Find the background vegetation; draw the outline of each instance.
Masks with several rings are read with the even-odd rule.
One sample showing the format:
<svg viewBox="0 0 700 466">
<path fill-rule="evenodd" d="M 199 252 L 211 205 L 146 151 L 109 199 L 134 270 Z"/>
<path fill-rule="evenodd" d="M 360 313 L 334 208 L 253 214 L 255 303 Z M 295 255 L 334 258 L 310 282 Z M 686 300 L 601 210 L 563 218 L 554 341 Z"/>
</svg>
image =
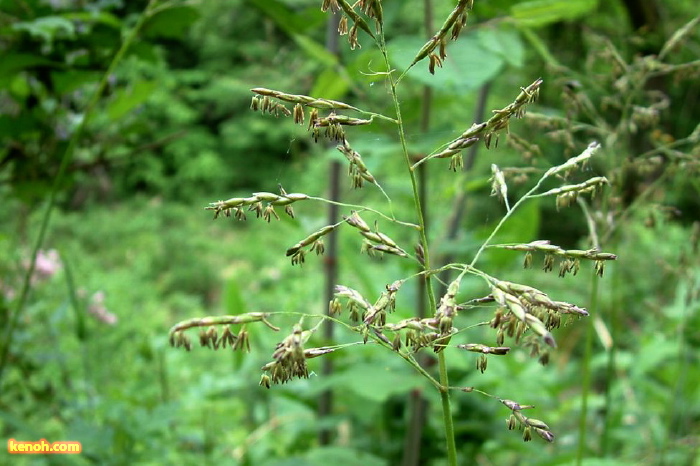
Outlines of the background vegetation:
<svg viewBox="0 0 700 466">
<path fill-rule="evenodd" d="M 399 464 L 406 430 L 408 393 L 425 387 L 406 365 L 368 347 L 335 356 L 335 373 L 327 378 L 316 376 L 268 391 L 258 386 L 260 370 L 278 336 L 251 327 L 251 355 L 175 351 L 167 346 L 167 329 L 176 321 L 193 316 L 282 309 L 324 312 L 320 260 L 292 269 L 283 251 L 325 221 L 325 212 L 304 207 L 272 228 L 262 222 L 213 222 L 202 207 L 215 200 L 283 186 L 289 191 L 324 193 L 328 163 L 338 157 L 289 122 L 249 112 L 250 88 L 261 86 L 352 102 L 387 113 L 392 105 L 377 71 L 381 60 L 369 43 L 352 53 L 343 39 L 338 58 L 324 50 L 326 17 L 315 0 L 219 0 L 170 3 L 149 15 L 118 67 L 109 75 L 91 118 L 84 122 L 86 106 L 122 42 L 146 9 L 145 1 L 0 0 L 0 312 L 7 363 L 0 380 L 0 430 L 4 438 L 82 441 L 84 453 L 77 457 L 11 458 L 19 463 L 176 464 Z M 700 283 L 698 193 L 700 39 L 694 2 L 638 2 L 476 0 L 466 31 L 434 80 L 419 66 L 412 72 L 402 101 L 412 149 L 427 152 L 471 125 L 480 95 L 489 109 L 505 106 L 519 87 L 543 77 L 542 97 L 528 119 L 516 122 L 496 150 L 477 152 L 466 174 L 454 176 L 440 160 L 429 167 L 430 187 L 431 225 L 441 254 L 468 255 L 492 229 L 502 210 L 490 195 L 490 164 L 545 167 L 560 163 L 596 138 L 604 145 L 606 157 L 589 169 L 612 179 L 607 198 L 590 208 L 604 249 L 619 256 L 593 294 L 591 281 L 522 270 L 521 256 L 494 252 L 486 258 L 499 275 L 545 287 L 559 299 L 588 304 L 592 317 L 558 331 L 559 349 L 545 368 L 520 351 L 511 358 L 491 362 L 483 375 L 469 356 L 452 368 L 452 381 L 537 405 L 558 436 L 555 444 L 525 443 L 504 428 L 502 408 L 468 393 L 456 399 L 458 445 L 464 464 L 573 464 L 583 443 L 584 464 L 697 464 L 700 433 Z M 587 222 L 576 205 L 563 210 L 544 202 L 532 204 L 506 225 L 503 237 L 524 242 L 547 238 L 564 248 L 589 248 Z M 411 215 L 410 197 L 388 126 L 353 135 L 353 144 L 394 199 L 396 211 Z M 385 2 L 388 45 L 398 69 L 406 66 L 424 41 L 422 2 Z M 9 346 L 5 346 L 47 201 L 74 132 L 82 131 L 57 193 L 55 210 L 31 282 L 31 291 Z M 340 233 L 340 276 L 375 295 L 402 265 L 388 259 L 383 268 L 367 267 L 354 238 Z M 422 464 L 441 464 L 444 456 L 437 398 L 431 401 L 422 442 Z M 453 194 L 466 191 L 458 236 L 447 239 Z M 333 416 L 320 420 L 315 415 L 319 394 L 331 386 L 336 396 Z M 433 90 L 432 124 L 427 130 L 420 125 L 423 85 Z M 396 312 L 404 318 L 413 314 L 412 289 L 400 296 Z M 317 431 L 331 425 L 335 433 L 333 446 L 318 446 Z M 341 196 L 357 203 L 372 194 L 354 192 L 346 182 Z M 435 18 L 445 17 L 454 2 L 435 1 Z M 684 40 L 666 44 L 686 24 Z M 581 399 L 585 383 L 591 386 L 584 408 Z"/>
</svg>

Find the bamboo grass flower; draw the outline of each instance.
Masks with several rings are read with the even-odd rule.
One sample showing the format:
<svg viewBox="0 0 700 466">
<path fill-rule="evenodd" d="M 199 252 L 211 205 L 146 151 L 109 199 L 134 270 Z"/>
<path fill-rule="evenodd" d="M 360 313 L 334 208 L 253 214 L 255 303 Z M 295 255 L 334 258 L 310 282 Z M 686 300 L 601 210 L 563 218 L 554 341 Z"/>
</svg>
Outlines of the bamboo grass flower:
<svg viewBox="0 0 700 466">
<path fill-rule="evenodd" d="M 336 223 L 320 227 L 285 250 L 293 265 L 303 264 L 308 253 L 324 254 L 326 237 L 344 225 L 360 234 L 360 251 L 372 255 L 390 254 L 415 259 L 421 269 L 386 286 L 375 300 L 348 286 L 336 284 L 325 315 L 307 310 L 280 310 L 278 314 L 302 314 L 302 318 L 274 348 L 271 361 L 262 366 L 261 386 L 266 388 L 298 378 L 309 378 L 308 360 L 326 356 L 342 347 L 366 343 L 403 359 L 434 385 L 441 397 L 447 442 L 448 464 L 456 466 L 457 459 L 449 391 L 457 389 L 464 393 L 481 393 L 501 402 L 511 411 L 506 423 L 509 429 L 521 428 L 524 442 L 538 436 L 551 443 L 555 438 L 546 422 L 525 416 L 522 411 L 533 407 L 498 397 L 473 387 L 450 387 L 446 356 L 462 350 L 476 354 L 476 371 L 483 372 L 511 351 L 503 342 L 510 337 L 546 365 L 557 345 L 552 332 L 569 319 L 589 316 L 587 310 L 572 304 L 552 299 L 540 289 L 495 278 L 475 266 L 484 248 L 493 247 L 525 253 L 524 266 L 530 269 L 536 254 L 544 255 L 544 270 L 551 271 L 557 264 L 559 276 L 576 275 L 585 260 L 593 261 L 596 274 L 603 275 L 604 264 L 618 257 L 594 248 L 586 250 L 563 249 L 546 241 L 500 245 L 490 244 L 504 223 L 527 199 L 555 196 L 557 209 L 569 206 L 582 195 L 597 195 L 609 182 L 601 176 L 539 192 L 546 178 L 566 179 L 569 173 L 584 167 L 601 146 L 592 142 L 581 154 L 545 171 L 535 167 L 504 168 L 491 164 L 492 193 L 505 203 L 506 212 L 468 263 L 433 264 L 429 249 L 430 243 L 415 169 L 433 158 L 449 159 L 449 169 L 456 171 L 464 166 L 463 151 L 482 141 L 487 149 L 498 147 L 500 137 L 508 133 L 514 120 L 524 116 L 527 106 L 537 100 L 543 80 L 536 79 L 503 108 L 494 110 L 488 120 L 470 125 L 459 136 L 436 147 L 434 151 L 416 161 L 409 152 L 397 87 L 412 66 L 426 59 L 429 72 L 434 74 L 448 56 L 448 39 L 457 39 L 465 26 L 474 0 L 459 0 L 433 36 L 415 54 L 410 66 L 396 78 L 385 46 L 383 3 L 379 0 L 322 0 L 320 9 L 340 14 L 338 34 L 347 35 L 351 49 L 359 48 L 362 30 L 379 46 L 382 70 L 373 74 L 385 78 L 395 113 L 391 116 L 366 111 L 341 101 L 259 87 L 252 88 L 251 110 L 291 118 L 295 124 L 304 125 L 315 141 L 323 137 L 337 142 L 336 149 L 346 158 L 353 188 L 361 188 L 365 182 L 375 185 L 389 202 L 389 214 L 365 205 L 354 205 L 299 193 L 287 193 L 281 186 L 279 194 L 259 192 L 209 204 L 215 218 L 222 215 L 244 220 L 248 211 L 268 222 L 280 218 L 279 207 L 294 219 L 293 205 L 309 199 L 347 208 L 349 213 Z M 370 125 L 376 119 L 396 125 L 418 219 L 417 223 L 401 222 L 394 217 L 391 197 L 384 191 L 358 151 L 351 146 L 345 132 Z M 250 350 L 247 326 L 259 322 L 274 330 L 280 330 L 270 323 L 271 313 L 249 313 L 236 316 L 207 317 L 180 322 L 170 330 L 170 344 L 190 350 L 192 345 L 186 330 L 200 328 L 200 345 L 214 349 L 228 346 L 236 350 Z M 399 290 L 407 280 L 423 281 L 430 309 L 427 316 L 399 318 L 393 313 Z M 322 323 L 335 323 L 355 335 L 358 341 L 336 345 L 327 341 L 315 347 L 311 336 Z M 457 301 L 462 279 L 468 274 L 485 282 L 489 290 L 488 296 Z M 496 346 L 468 340 L 468 329 L 489 325 L 495 332 Z M 367 213 L 406 229 L 414 236 L 389 236 L 376 219 L 372 226 L 362 217 Z M 536 174 L 541 176 L 532 189 L 511 203 L 508 183 L 526 182 Z M 429 350 L 437 354 L 439 377 L 419 363 L 415 353 Z M 530 159 L 541 154 L 540 148 L 514 135 L 509 142 Z M 463 319 L 495 303 L 492 317 L 475 325 L 463 326 Z M 433 284 L 444 271 L 460 271 L 458 278 L 444 280 L 447 290 L 436 300 Z M 634 108 L 633 116 L 638 128 L 655 118 L 654 107 Z M 314 328 L 303 330 L 304 319 L 317 319 Z M 412 241 L 413 257 L 404 250 L 404 241 Z M 560 128 L 563 137 L 571 139 L 571 133 Z M 242 325 L 237 334 L 233 332 L 234 325 Z"/>
</svg>

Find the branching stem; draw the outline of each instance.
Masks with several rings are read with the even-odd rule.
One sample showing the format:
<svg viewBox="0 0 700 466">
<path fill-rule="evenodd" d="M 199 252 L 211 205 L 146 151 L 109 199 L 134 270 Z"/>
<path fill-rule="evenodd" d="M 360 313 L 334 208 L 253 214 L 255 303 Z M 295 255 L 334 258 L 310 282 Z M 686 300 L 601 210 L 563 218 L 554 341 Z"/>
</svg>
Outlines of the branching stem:
<svg viewBox="0 0 700 466">
<path fill-rule="evenodd" d="M 404 127 L 401 112 L 400 102 L 397 91 L 397 80 L 389 73 L 387 77 L 389 82 L 391 95 L 394 104 L 398 126 L 398 132 L 402 149 L 411 183 L 415 209 L 420 229 L 420 242 L 423 249 L 424 265 L 425 270 L 430 270 L 430 261 L 429 246 L 425 228 L 426 222 L 424 217 L 420 199 L 419 190 L 416 174 L 412 168 L 412 164 L 408 150 Z M 457 466 L 457 459 L 456 448 L 449 390 L 449 382 L 444 351 L 437 353 L 440 370 L 440 379 L 437 385 L 440 393 L 447 446 L 448 464 L 452 466 Z M 436 300 L 432 286 L 430 274 L 426 274 L 425 279 L 429 305 L 429 309 L 436 310 Z M 386 69 L 390 70 L 390 64 L 382 30 L 377 38 L 377 43 L 384 59 Z M 414 367 L 424 375 L 428 375 L 417 362 Z"/>
</svg>

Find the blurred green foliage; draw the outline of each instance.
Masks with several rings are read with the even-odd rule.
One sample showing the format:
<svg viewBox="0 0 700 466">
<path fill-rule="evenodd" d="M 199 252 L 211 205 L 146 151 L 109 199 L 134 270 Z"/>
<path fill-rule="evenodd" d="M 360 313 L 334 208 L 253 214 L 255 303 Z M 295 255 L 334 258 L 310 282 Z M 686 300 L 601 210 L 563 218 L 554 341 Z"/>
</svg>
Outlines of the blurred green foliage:
<svg viewBox="0 0 700 466">
<path fill-rule="evenodd" d="M 259 369 L 280 337 L 265 329 L 250 328 L 253 352 L 248 356 L 171 351 L 165 335 L 173 321 L 197 315 L 283 309 L 323 313 L 318 265 L 293 270 L 284 257 L 286 247 L 323 223 L 323 212 L 301 207 L 298 218 L 271 226 L 260 222 L 211 224 L 201 207 L 216 199 L 282 185 L 313 194 L 325 192 L 326 162 L 336 155 L 312 146 L 308 136 L 289 122 L 248 112 L 250 88 L 258 86 L 360 102 L 377 111 L 390 111 L 383 82 L 373 74 L 380 60 L 370 42 L 351 54 L 342 37 L 339 59 L 324 51 L 325 19 L 316 0 L 214 0 L 200 3 L 180 2 L 149 19 L 138 41 L 113 76 L 73 159 L 66 184 L 60 187 L 60 208 L 43 249 L 57 248 L 64 265 L 44 281 L 37 281 L 10 352 L 10 365 L 0 390 L 0 430 L 5 438 L 82 441 L 82 456 L 18 458 L 16 464 L 180 464 L 225 463 L 259 465 L 398 464 L 406 428 L 406 395 L 424 383 L 391 355 L 363 348 L 334 356 L 337 371 L 327 379 L 316 376 L 268 391 L 258 387 Z M 694 464 L 700 445 L 699 297 L 700 281 L 696 232 L 698 186 L 693 169 L 674 164 L 672 154 L 650 173 L 616 185 L 617 208 L 632 207 L 606 246 L 622 258 L 605 272 L 596 324 L 586 464 Z M 629 2 L 476 0 L 470 29 L 452 49 L 454 59 L 433 77 L 418 67 L 410 74 L 403 103 L 411 149 L 423 154 L 471 125 L 477 89 L 489 82 L 488 108 L 501 108 L 523 84 L 540 75 L 546 79 L 539 113 L 564 117 L 577 106 L 567 100 L 567 86 L 573 79 L 611 127 L 624 118 L 613 100 L 628 96 L 603 51 L 608 40 L 630 65 L 641 56 L 657 53 L 669 37 L 696 14 L 694 2 L 650 3 L 663 11 L 642 24 Z M 125 34 L 145 6 L 145 1 L 0 0 L 0 258 L 0 320 L 5 328 L 40 220 L 37 208 L 46 197 L 68 141 L 84 115 L 84 107 Z M 467 393 L 455 400 L 457 439 L 465 464 L 575 464 L 584 330 L 575 324 L 561 330 L 561 348 L 549 367 L 543 369 L 518 349 L 513 358 L 491 361 L 485 374 L 476 373 L 472 357 L 453 358 L 452 381 L 536 404 L 559 433 L 555 445 L 525 444 L 504 429 L 501 408 Z M 502 215 L 487 182 L 494 157 L 500 166 L 521 164 L 521 151 L 502 142 L 500 149 L 477 156 L 471 176 L 461 185 L 438 160 L 431 172 L 430 206 L 445 206 L 444 213 L 431 209 L 438 253 L 466 256 L 476 248 Z M 650 81 L 671 102 L 653 125 L 615 140 L 609 162 L 590 169 L 608 173 L 663 142 L 684 139 L 698 124 L 698 81 L 675 75 Z M 564 246 L 581 246 L 587 230 L 580 214 L 533 202 L 508 224 L 501 241 L 549 239 Z M 381 126 L 366 133 L 352 133 L 353 144 L 395 196 L 396 210 L 410 214 L 396 145 Z M 392 62 L 401 69 L 422 41 L 422 13 L 416 2 L 385 2 Z M 520 258 L 496 250 L 485 257 L 491 267 L 510 280 L 546 284 L 554 298 L 586 303 L 590 283 L 520 269 Z M 342 275 L 372 296 L 403 266 L 387 260 L 383 270 L 368 266 L 353 235 L 340 233 Z M 552 135 L 537 140 L 538 127 L 518 122 L 512 130 L 540 147 L 539 167 L 560 162 L 572 152 L 571 144 Z M 422 448 L 426 464 L 441 464 L 443 452 L 438 398 L 431 400 Z M 453 195 L 467 190 L 466 216 L 457 240 L 443 239 Z M 431 130 L 419 131 L 421 85 L 433 86 L 435 106 Z M 326 388 L 335 388 L 335 415 L 322 421 L 315 417 L 316 398 Z M 695 60 L 700 42 L 695 30 L 685 45 L 668 56 L 673 64 Z M 327 424 L 338 430 L 337 446 L 318 448 L 316 433 Z M 396 309 L 400 317 L 412 316 L 415 291 L 408 286 Z M 114 324 L 101 320 L 95 295 L 104 292 L 104 307 L 119 319 Z M 593 126 L 598 123 L 579 107 L 575 118 Z M 358 203 L 372 194 L 347 191 L 343 195 Z M 438 1 L 436 17 L 447 15 L 453 5 Z M 606 331 L 614 336 L 615 353 L 606 348 Z M 697 146 L 684 149 L 691 161 L 698 158 Z M 587 144 L 590 134 L 580 133 L 574 144 Z M 662 188 L 642 196 L 654 182 Z M 487 292 L 472 284 L 474 295 Z"/>
</svg>

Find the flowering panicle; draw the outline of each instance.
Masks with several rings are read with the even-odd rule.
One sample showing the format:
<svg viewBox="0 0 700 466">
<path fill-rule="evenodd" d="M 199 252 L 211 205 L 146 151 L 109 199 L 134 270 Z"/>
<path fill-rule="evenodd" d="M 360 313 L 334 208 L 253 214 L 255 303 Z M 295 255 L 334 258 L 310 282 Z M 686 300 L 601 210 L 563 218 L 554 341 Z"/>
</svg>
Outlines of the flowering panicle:
<svg viewBox="0 0 700 466">
<path fill-rule="evenodd" d="M 228 344 L 234 351 L 238 350 L 250 352 L 249 334 L 243 327 L 237 335 L 233 334 L 229 326 L 225 326 L 220 338 L 216 327 L 210 327 L 206 330 L 202 329 L 199 335 L 200 346 L 216 350 L 220 347 L 225 348 Z"/>
<path fill-rule="evenodd" d="M 486 122 L 474 124 L 457 138 L 447 144 L 446 148 L 435 154 L 430 155 L 413 165 L 413 169 L 418 164 L 433 158 L 451 158 L 450 169 L 455 170 L 461 166 L 461 151 L 483 139 L 486 148 L 490 148 L 493 141 L 497 147 L 499 131 L 508 131 L 510 117 L 521 118 L 525 113 L 525 105 L 536 101 L 539 95 L 539 90 L 543 79 L 538 79 L 525 88 L 521 88 L 521 92 L 512 103 L 501 109 L 493 111 L 494 115 Z"/>
<path fill-rule="evenodd" d="M 464 349 L 468 351 L 473 352 L 484 354 L 505 355 L 509 353 L 511 347 L 494 347 L 488 346 L 481 344 L 461 344 L 456 346 L 457 348 Z"/>
<path fill-rule="evenodd" d="M 252 99 L 251 109 L 265 113 L 287 116 L 292 115 L 295 123 L 303 125 L 306 118 L 304 108 L 309 106 L 312 110 L 309 115 L 309 123 L 307 128 L 313 135 L 315 142 L 317 142 L 321 134 L 328 139 L 341 142 L 345 139 L 344 126 L 360 126 L 372 124 L 372 119 L 361 119 L 335 113 L 335 110 L 345 110 L 361 112 L 358 108 L 342 102 L 303 95 L 291 94 L 265 88 L 254 88 L 250 90 L 255 94 Z M 278 103 L 274 99 L 294 104 L 292 112 L 282 104 Z M 319 116 L 319 110 L 331 110 L 330 114 L 324 117 Z M 321 133 L 322 127 L 326 130 Z"/>
<path fill-rule="evenodd" d="M 325 128 L 323 135 L 327 139 L 338 142 L 343 142 L 345 139 L 345 133 L 344 126 L 359 126 L 371 124 L 373 120 L 370 120 L 349 117 L 332 113 L 325 117 L 319 118 L 316 110 L 311 112 L 309 125 L 309 129 L 314 137 L 316 143 L 321 135 L 321 128 Z"/>
<path fill-rule="evenodd" d="M 504 174 L 495 163 L 491 165 L 492 175 L 491 180 L 492 186 L 492 190 L 491 195 L 496 196 L 507 205 L 508 210 L 510 210 L 508 203 L 507 186 Z"/>
<path fill-rule="evenodd" d="M 482 373 L 484 373 L 487 367 L 488 360 L 486 354 L 501 355 L 506 355 L 510 351 L 510 347 L 492 347 L 481 344 L 462 344 L 457 346 L 457 348 L 464 349 L 471 352 L 481 353 L 477 359 L 476 364 L 476 368 Z"/>
<path fill-rule="evenodd" d="M 521 154 L 523 158 L 526 162 L 532 162 L 534 159 L 542 157 L 542 151 L 538 145 L 524 138 L 519 136 L 513 132 L 509 132 L 508 144 Z"/>
<path fill-rule="evenodd" d="M 270 389 L 270 383 L 275 384 L 283 384 L 295 377 L 300 378 L 308 378 L 309 375 L 304 346 L 312 331 L 303 331 L 301 325 L 298 324 L 294 326 L 292 334 L 288 335 L 282 342 L 278 343 L 272 356 L 274 360 L 261 367 L 263 371 L 269 373 L 263 375 L 260 384 Z"/>
<path fill-rule="evenodd" d="M 466 23 L 468 17 L 468 13 L 473 7 L 473 0 L 460 0 L 443 24 L 438 32 L 420 49 L 410 65 L 408 69 L 412 67 L 418 62 L 429 56 L 429 72 L 434 75 L 435 66 L 442 67 L 442 61 L 446 58 L 446 48 L 447 34 L 451 31 L 451 40 L 456 40 Z M 439 55 L 434 52 L 436 48 L 439 48 Z"/>
<path fill-rule="evenodd" d="M 509 133 L 511 119 L 524 117 L 527 106 L 537 100 L 543 80 L 536 79 L 503 108 L 496 110 L 482 122 L 473 124 L 460 135 L 414 163 L 408 150 L 397 87 L 412 67 L 424 59 L 431 75 L 446 62 L 448 40 L 457 40 L 467 21 L 474 0 L 452 0 L 453 9 L 434 35 L 420 48 L 407 68 L 396 78 L 383 29 L 382 0 L 321 0 L 321 10 L 339 13 L 338 34 L 347 36 L 351 49 L 360 48 L 359 30 L 368 34 L 380 49 L 381 70 L 370 74 L 384 77 L 392 100 L 395 118 L 357 108 L 344 102 L 259 87 L 252 88 L 251 110 L 289 118 L 306 129 L 316 143 L 321 137 L 334 142 L 337 150 L 346 158 L 353 188 L 362 188 L 365 182 L 375 185 L 387 199 L 391 216 L 373 208 L 286 191 L 280 185 L 279 194 L 263 191 L 212 203 L 205 209 L 214 211 L 214 219 L 221 215 L 245 221 L 247 211 L 265 220 L 280 219 L 279 208 L 294 219 L 293 203 L 310 199 L 353 210 L 334 224 L 321 227 L 285 250 L 293 265 L 303 265 L 307 253 L 324 254 L 326 237 L 346 222 L 362 236 L 361 251 L 372 255 L 385 253 L 416 259 L 421 268 L 408 277 L 386 285 L 377 298 L 370 300 L 349 286 L 335 285 L 326 315 L 302 309 L 302 320 L 275 346 L 269 362 L 261 367 L 260 385 L 267 388 L 311 375 L 307 360 L 327 355 L 342 347 L 371 342 L 384 349 L 394 351 L 436 387 L 441 397 L 446 430 L 451 435 L 450 390 L 445 355 L 456 349 L 475 353 L 476 371 L 484 373 L 490 361 L 509 354 L 511 347 L 504 345 L 506 335 L 545 365 L 557 344 L 553 332 L 569 319 L 589 316 L 588 311 L 573 304 L 554 300 L 537 288 L 497 279 L 473 266 L 487 246 L 525 252 L 525 267 L 531 267 L 534 253 L 543 253 L 545 272 L 558 266 L 560 276 L 578 273 L 581 260 L 594 260 L 596 273 L 602 276 L 604 264 L 618 256 L 594 250 L 566 250 L 542 240 L 521 244 L 491 245 L 501 228 L 523 201 L 536 197 L 555 196 L 557 209 L 568 206 L 584 194 L 596 195 L 609 181 L 600 175 L 579 183 L 564 181 L 565 185 L 541 193 L 548 176 L 565 180 L 569 172 L 584 166 L 601 145 L 592 142 L 584 152 L 553 168 L 504 168 L 491 164 L 491 194 L 504 203 L 507 211 L 478 249 L 470 265 L 447 260 L 440 266 L 430 265 L 429 244 L 418 181 L 414 169 L 432 158 L 450 159 L 449 168 L 454 171 L 463 167 L 463 151 L 482 141 L 487 149 L 498 146 L 500 135 Z M 371 125 L 375 118 L 397 124 L 401 151 L 408 165 L 418 224 L 400 221 L 393 215 L 392 201 L 360 155 L 349 143 L 346 134 L 353 127 Z M 231 316 L 192 318 L 170 328 L 170 345 L 190 350 L 193 343 L 187 334 L 199 331 L 199 345 L 215 350 L 226 347 L 249 352 L 251 345 L 247 326 L 259 322 L 273 330 L 280 330 L 268 321 L 269 313 L 255 312 Z M 509 408 L 508 429 L 521 428 L 525 442 L 536 434 L 550 443 L 555 437 L 545 422 L 525 416 L 521 411 L 533 407 L 497 397 L 473 387 L 463 387 L 462 392 L 481 392 Z M 406 279 L 422 280 L 431 308 L 427 316 L 397 320 L 395 313 L 397 295 Z M 371 228 L 360 215 L 367 211 L 399 226 L 414 228 L 421 234 L 412 257 L 374 223 Z M 309 348 L 312 334 L 323 324 L 335 323 L 360 336 L 356 342 Z M 655 122 L 665 103 L 660 100 L 647 107 L 638 106 L 630 108 L 631 132 Z M 467 275 L 487 281 L 489 296 L 458 302 L 462 278 Z M 525 182 L 532 172 L 542 177 L 511 209 L 508 183 Z M 488 325 L 495 330 L 495 344 L 466 343 L 466 330 Z M 538 117 L 538 121 L 562 123 L 556 128 L 573 148 L 572 116 L 562 117 Z M 542 154 L 539 147 L 515 135 L 508 141 L 529 160 Z M 463 318 L 493 304 L 493 315 L 484 322 L 462 327 L 459 312 Z M 427 348 L 438 355 L 439 377 L 414 354 Z M 448 287 L 437 303 L 428 277 L 432 276 Z M 448 444 L 448 463 L 457 464 L 453 435 Z M 588 111 L 585 102 L 570 92 L 568 103 Z M 303 330 L 304 318 L 318 319 L 314 328 Z M 457 279 L 443 278 L 441 274 L 462 269 Z M 347 310 L 350 325 L 336 317 Z M 662 152 L 649 152 L 663 163 Z M 700 139 L 700 125 L 696 130 L 695 143 Z M 285 309 L 278 314 L 298 314 Z"/>
<path fill-rule="evenodd" d="M 290 94 L 265 88 L 254 88 L 250 90 L 257 95 L 253 99 L 257 99 L 259 95 L 264 99 L 265 97 L 272 98 L 295 104 L 300 104 L 304 106 L 320 109 L 341 109 L 359 111 L 357 108 L 342 102 L 320 98 L 316 98 L 304 95 L 300 95 Z"/>
<path fill-rule="evenodd" d="M 543 439 L 550 443 L 554 441 L 554 435 L 547 424 L 540 420 L 527 417 L 520 412 L 524 409 L 532 408 L 535 406 L 527 405 L 521 405 L 515 401 L 502 399 L 501 402 L 512 412 L 510 416 L 506 421 L 507 429 L 512 430 L 518 427 L 523 430 L 523 439 L 525 442 L 532 440 L 532 430 Z"/>
<path fill-rule="evenodd" d="M 567 185 L 547 191 L 541 194 L 541 196 L 545 196 L 556 195 L 556 204 L 557 210 L 562 207 L 567 207 L 576 201 L 579 195 L 584 194 L 590 194 L 594 196 L 605 186 L 609 184 L 607 178 L 603 177 L 593 177 L 581 183 L 572 185 Z"/>
<path fill-rule="evenodd" d="M 336 285 L 334 289 L 335 298 L 330 305 L 336 309 L 340 309 L 340 304 L 338 300 L 340 298 L 346 299 L 346 307 L 348 308 L 350 315 L 350 320 L 357 323 L 367 315 L 375 315 L 377 312 L 373 306 L 357 291 L 351 288 L 340 285 Z"/>
<path fill-rule="evenodd" d="M 491 323 L 492 327 L 498 329 L 497 336 L 497 344 L 502 344 L 505 334 L 516 339 L 516 343 L 520 340 L 525 330 L 529 329 L 539 336 L 545 344 L 552 348 L 556 348 L 556 343 L 550 330 L 557 328 L 561 325 L 561 314 L 572 314 L 580 316 L 589 316 L 588 312 L 584 309 L 569 303 L 551 300 L 545 293 L 532 287 L 499 280 L 494 280 L 491 285 L 491 294 L 500 307 Z"/>
<path fill-rule="evenodd" d="M 214 210 L 214 220 L 222 214 L 228 217 L 233 216 L 239 220 L 246 220 L 246 216 L 244 207 L 248 207 L 247 211 L 254 211 L 257 217 L 262 217 L 269 222 L 273 216 L 279 220 L 279 217 L 273 207 L 280 206 L 285 206 L 285 213 L 294 219 L 294 212 L 290 204 L 299 201 L 309 199 L 308 195 L 300 193 L 288 193 L 280 186 L 281 195 L 267 192 L 263 192 L 253 193 L 251 197 L 241 198 L 232 198 L 225 201 L 218 201 L 210 204 L 205 210 Z"/>
<path fill-rule="evenodd" d="M 259 111 L 264 114 L 266 113 L 275 115 L 277 118 L 281 114 L 284 116 L 289 116 L 293 113 L 284 105 L 274 101 L 267 95 L 263 97 L 257 96 L 252 97 L 250 108 L 254 111 Z"/>
<path fill-rule="evenodd" d="M 548 177 L 557 174 L 563 174 L 565 178 L 571 170 L 584 168 L 589 160 L 600 148 L 600 144 L 596 142 L 592 142 L 588 146 L 580 155 L 571 158 L 562 164 L 551 168 L 545 172 L 544 177 Z"/>
<path fill-rule="evenodd" d="M 359 7 L 362 12 L 369 18 L 375 18 L 375 29 L 380 32 L 383 19 L 383 13 L 380 0 L 361 0 L 352 5 L 345 0 L 323 0 L 321 9 L 325 12 L 330 10 L 335 13 L 342 9 L 343 15 L 339 22 L 338 33 L 341 35 L 347 35 L 352 50 L 360 46 L 357 36 L 358 28 L 363 30 L 371 37 L 376 39 L 375 35 L 365 20 L 359 13 L 355 11 L 355 7 Z M 350 22 L 354 24 L 348 28 Z"/>
<path fill-rule="evenodd" d="M 544 267 L 544 272 L 553 270 L 555 260 L 555 256 L 560 258 L 560 263 L 559 276 L 563 277 L 568 273 L 577 274 L 580 268 L 580 260 L 591 260 L 595 262 L 595 270 L 597 275 L 602 276 L 604 269 L 605 262 L 618 259 L 615 254 L 601 252 L 596 249 L 582 250 L 565 250 L 558 246 L 552 244 L 547 240 L 539 240 L 524 244 L 504 245 L 493 245 L 493 247 L 526 252 L 525 260 L 524 264 L 525 268 L 530 268 L 532 264 L 532 252 L 542 252 L 545 254 Z"/>
<path fill-rule="evenodd" d="M 322 255 L 325 251 L 325 247 L 322 238 L 337 228 L 340 224 L 339 222 L 338 224 L 325 226 L 307 236 L 286 251 L 286 256 L 291 257 L 292 265 L 303 264 L 305 260 L 305 256 L 308 251 L 310 252 L 315 251 L 317 255 Z M 307 251 L 302 248 L 308 247 Z"/>
<path fill-rule="evenodd" d="M 361 188 L 364 181 L 367 181 L 378 186 L 378 183 L 373 175 L 369 171 L 366 166 L 359 153 L 352 149 L 346 139 L 342 144 L 337 146 L 337 150 L 343 154 L 349 162 L 349 173 L 353 182 L 353 188 Z"/>
<path fill-rule="evenodd" d="M 434 317 L 435 322 L 438 324 L 439 338 L 433 349 L 436 353 L 441 352 L 450 341 L 452 333 L 454 333 L 453 322 L 458 313 L 457 304 L 455 298 L 460 286 L 462 275 L 450 283 L 445 294 L 441 297 L 439 305 Z"/>
<path fill-rule="evenodd" d="M 191 339 L 184 333 L 188 329 L 198 327 L 202 328 L 199 337 L 200 346 L 216 350 L 220 347 L 224 348 L 228 345 L 234 350 L 250 351 L 249 335 L 245 328 L 245 324 L 261 322 L 273 330 L 280 331 L 267 320 L 270 314 L 257 312 L 230 316 L 216 316 L 190 319 L 180 322 L 171 328 L 169 332 L 169 342 L 172 347 L 184 347 L 187 351 L 191 351 Z M 232 333 L 229 325 L 244 325 L 236 336 Z M 218 332 L 220 326 L 224 327 L 220 336 Z"/>
<path fill-rule="evenodd" d="M 367 325 L 372 325 L 376 323 L 379 327 L 386 325 L 386 316 L 387 312 L 393 312 L 395 308 L 396 293 L 404 282 L 403 280 L 398 280 L 386 286 L 386 289 L 380 296 L 374 304 L 371 309 L 368 309 L 363 316 L 363 322 Z"/>
<path fill-rule="evenodd" d="M 357 211 L 352 211 L 351 216 L 343 216 L 343 219 L 351 226 L 359 230 L 361 235 L 365 238 L 361 251 L 371 254 L 375 252 L 386 253 L 396 255 L 402 257 L 406 257 L 409 255 L 402 249 L 389 237 L 379 231 L 375 222 L 375 231 L 371 231 L 369 227 L 359 215 Z"/>
</svg>

